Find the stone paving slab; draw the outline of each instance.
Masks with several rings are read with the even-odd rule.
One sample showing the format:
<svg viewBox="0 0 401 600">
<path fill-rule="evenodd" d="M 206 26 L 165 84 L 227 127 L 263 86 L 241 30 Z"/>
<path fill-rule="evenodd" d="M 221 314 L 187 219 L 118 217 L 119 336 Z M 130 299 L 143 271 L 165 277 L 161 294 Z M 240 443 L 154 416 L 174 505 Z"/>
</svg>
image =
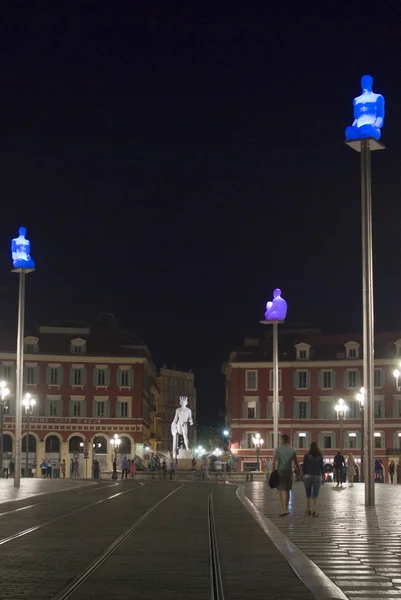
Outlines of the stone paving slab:
<svg viewBox="0 0 401 600">
<path fill-rule="evenodd" d="M 295 484 L 291 498 L 291 516 L 284 518 L 278 516 L 279 510 L 276 491 L 271 490 L 263 481 L 246 484 L 246 493 L 249 499 L 286 535 L 337 584 L 350 599 L 377 598 L 389 598 L 401 600 L 401 587 L 398 583 L 401 573 L 401 487 L 388 484 L 376 485 L 376 507 L 364 507 L 364 484 L 357 484 L 352 488 L 346 487 L 342 489 L 334 488 L 330 483 L 322 487 L 318 518 L 307 516 L 305 494 L 302 484 Z"/>
<path fill-rule="evenodd" d="M 33 478 L 21 479 L 21 484 L 19 489 L 14 487 L 14 482 L 12 478 L 6 479 L 0 477 L 0 512 L 6 510 L 3 505 L 5 504 L 17 502 L 29 499 L 35 496 L 51 493 L 67 491 L 93 485 L 95 483 L 91 480 L 67 479 L 45 479 Z"/>
</svg>

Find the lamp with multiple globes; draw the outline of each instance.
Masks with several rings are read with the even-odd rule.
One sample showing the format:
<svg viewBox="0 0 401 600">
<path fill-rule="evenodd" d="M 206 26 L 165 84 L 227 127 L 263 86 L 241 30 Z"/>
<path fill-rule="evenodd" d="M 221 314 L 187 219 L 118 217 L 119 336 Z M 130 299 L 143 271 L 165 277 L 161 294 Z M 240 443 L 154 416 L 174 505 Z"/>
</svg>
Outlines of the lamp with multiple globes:
<svg viewBox="0 0 401 600">
<path fill-rule="evenodd" d="M 335 409 L 337 416 L 337 418 L 340 422 L 340 449 L 342 452 L 343 446 L 343 422 L 346 417 L 347 411 L 348 411 L 348 407 L 345 402 L 341 397 L 335 407 Z"/>
<path fill-rule="evenodd" d="M 252 443 L 254 444 L 256 451 L 256 455 L 257 469 L 256 469 L 259 473 L 260 469 L 260 450 L 264 443 L 264 441 L 261 437 L 259 433 L 256 433 L 252 438 Z"/>
<path fill-rule="evenodd" d="M 30 418 L 33 412 L 33 408 L 37 401 L 32 397 L 30 393 L 26 393 L 22 402 L 25 409 L 25 412 L 27 419 L 26 447 L 25 473 L 25 477 L 29 477 L 29 439 L 30 431 L 29 433 L 30 425 Z"/>
<path fill-rule="evenodd" d="M 120 436 L 119 438 L 118 434 L 114 434 L 113 438 L 109 441 L 114 449 L 115 453 L 115 465 L 113 465 L 113 475 L 117 473 L 116 469 L 117 461 L 117 457 L 118 451 L 121 441 Z"/>
<path fill-rule="evenodd" d="M 6 399 L 9 393 L 9 390 L 5 381 L 1 381 L 0 384 L 0 444 L 0 470 L 1 476 L 4 476 L 3 464 L 4 442 L 4 437 L 3 433 L 4 427 L 4 414 L 6 407 L 7 409 L 6 403 Z"/>
<path fill-rule="evenodd" d="M 399 385 L 400 371 L 397 369 L 396 368 L 393 372 L 393 375 L 395 379 L 395 383 L 397 391 L 399 391 L 401 390 L 401 386 Z M 401 367 L 401 362 L 400 364 L 400 369 Z"/>
</svg>

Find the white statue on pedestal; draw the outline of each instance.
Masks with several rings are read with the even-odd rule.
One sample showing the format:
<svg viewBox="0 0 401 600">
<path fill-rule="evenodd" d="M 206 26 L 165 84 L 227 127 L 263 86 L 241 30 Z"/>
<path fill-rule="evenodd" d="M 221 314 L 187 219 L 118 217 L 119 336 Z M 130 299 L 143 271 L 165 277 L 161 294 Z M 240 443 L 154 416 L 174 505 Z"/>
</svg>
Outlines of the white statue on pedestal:
<svg viewBox="0 0 401 600">
<path fill-rule="evenodd" d="M 187 406 L 188 402 L 188 397 L 184 396 L 180 396 L 180 408 L 176 408 L 175 416 L 171 425 L 171 431 L 173 438 L 173 459 L 177 458 L 177 434 L 182 435 L 184 440 L 185 449 L 189 451 L 188 432 L 188 425 L 193 425 L 192 413 L 191 409 Z"/>
</svg>

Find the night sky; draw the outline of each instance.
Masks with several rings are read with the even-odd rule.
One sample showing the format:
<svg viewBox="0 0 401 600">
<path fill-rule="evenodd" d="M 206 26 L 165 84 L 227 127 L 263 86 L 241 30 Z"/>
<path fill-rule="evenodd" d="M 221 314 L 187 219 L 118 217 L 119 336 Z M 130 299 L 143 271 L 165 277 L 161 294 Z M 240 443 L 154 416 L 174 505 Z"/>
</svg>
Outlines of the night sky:
<svg viewBox="0 0 401 600">
<path fill-rule="evenodd" d="M 324 2 L 283 3 L 221 2 L 165 2 L 58 2 L 12 3 L 3 11 L 0 26 L 1 64 L 0 117 L 1 121 L 0 324 L 4 327 L 16 324 L 17 278 L 10 272 L 9 243 L 21 224 L 26 225 L 37 269 L 27 280 L 27 324 L 63 319 L 92 319 L 100 311 L 114 312 L 121 326 L 131 327 L 148 343 L 157 364 L 195 370 L 200 423 L 218 423 L 224 402 L 224 381 L 220 368 L 230 349 L 247 335 L 260 335 L 265 302 L 278 285 L 289 303 L 288 320 L 340 331 L 361 329 L 361 264 L 359 155 L 344 145 L 344 128 L 353 122 L 352 99 L 360 93 L 359 79 L 366 71 L 375 77 L 374 90 L 385 95 L 387 113 L 382 139 L 388 150 L 373 154 L 373 180 L 376 328 L 401 328 L 400 295 L 401 233 L 401 13 L 396 2 L 347 4 Z"/>
</svg>

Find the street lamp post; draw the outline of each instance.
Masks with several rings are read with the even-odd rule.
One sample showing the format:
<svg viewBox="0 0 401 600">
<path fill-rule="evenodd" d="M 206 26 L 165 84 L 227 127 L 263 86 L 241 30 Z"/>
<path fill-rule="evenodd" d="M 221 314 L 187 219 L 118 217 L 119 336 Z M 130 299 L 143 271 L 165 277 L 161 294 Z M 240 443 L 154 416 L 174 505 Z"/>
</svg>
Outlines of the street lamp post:
<svg viewBox="0 0 401 600">
<path fill-rule="evenodd" d="M 360 392 L 356 396 L 356 398 L 359 402 L 360 413 L 361 419 L 361 457 L 360 478 L 360 482 L 364 482 L 364 451 L 365 447 L 364 440 L 364 430 L 365 432 L 364 423 L 364 411 L 365 391 L 365 387 L 361 387 Z"/>
<path fill-rule="evenodd" d="M 253 436 L 252 437 L 252 441 L 255 447 L 256 451 L 257 469 L 256 469 L 259 473 L 260 469 L 260 450 L 263 445 L 264 441 L 261 437 L 259 433 L 257 433 Z"/>
<path fill-rule="evenodd" d="M 115 471 L 113 466 L 113 479 L 117 479 L 117 459 L 118 449 L 120 445 L 121 441 L 121 440 L 118 435 L 119 434 L 114 434 L 114 436 L 110 441 L 111 444 L 114 449 L 115 453 Z"/>
<path fill-rule="evenodd" d="M 6 382 L 2 381 L 0 383 L 0 433 L 1 437 L 0 442 L 0 469 L 1 477 L 5 476 L 4 475 L 3 466 L 4 441 L 4 411 L 6 407 L 6 398 L 9 393 L 9 389 L 6 386 Z"/>
<path fill-rule="evenodd" d="M 337 419 L 339 420 L 340 424 L 340 437 L 341 439 L 340 450 L 342 453 L 343 447 L 343 424 L 345 417 L 346 419 L 346 414 L 348 410 L 348 407 L 345 402 L 342 398 L 340 398 L 337 405 L 336 404 L 335 408 L 337 415 Z"/>
<path fill-rule="evenodd" d="M 29 460 L 29 448 L 30 422 L 30 418 L 33 412 L 33 408 L 37 401 L 32 397 L 30 393 L 26 393 L 23 401 L 23 405 L 25 408 L 25 412 L 27 419 L 26 447 L 26 454 L 25 477 L 29 477 L 29 470 L 28 466 Z"/>
</svg>

